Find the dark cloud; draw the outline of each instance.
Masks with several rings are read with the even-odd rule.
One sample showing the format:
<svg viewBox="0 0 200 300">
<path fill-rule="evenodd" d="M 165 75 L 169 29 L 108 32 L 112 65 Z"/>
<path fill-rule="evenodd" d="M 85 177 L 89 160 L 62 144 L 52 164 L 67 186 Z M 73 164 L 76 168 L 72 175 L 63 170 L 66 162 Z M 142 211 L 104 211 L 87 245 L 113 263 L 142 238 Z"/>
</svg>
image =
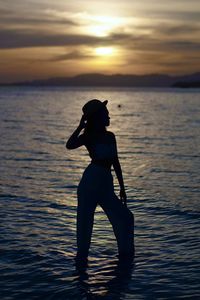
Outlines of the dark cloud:
<svg viewBox="0 0 200 300">
<path fill-rule="evenodd" d="M 1 18 L 0 23 L 1 25 L 5 27 L 8 24 L 10 26 L 18 24 L 22 25 L 26 25 L 27 27 L 37 25 L 41 25 L 45 24 L 48 25 L 48 24 L 52 26 L 53 25 L 66 25 L 75 26 L 79 26 L 79 24 L 71 20 L 65 19 L 66 18 L 60 19 L 41 18 L 27 17 L 27 18 L 25 17 L 21 18 L 16 16 L 14 17 Z"/>
<path fill-rule="evenodd" d="M 200 51 L 200 40 L 197 39 L 195 34 L 198 30 L 198 26 L 187 26 L 186 25 L 177 27 L 171 26 L 158 26 L 153 29 L 151 34 L 140 34 L 141 30 L 138 29 L 138 33 L 131 34 L 115 32 L 105 37 L 100 37 L 88 35 L 74 34 L 60 34 L 52 33 L 40 30 L 20 29 L 16 30 L 12 29 L 0 29 L 0 49 L 18 48 L 37 47 L 73 46 L 90 46 L 94 47 L 101 46 L 114 46 L 116 45 L 121 46 L 125 49 L 129 50 L 130 49 L 150 51 L 194 51 L 192 52 Z M 189 39 L 178 36 L 184 32 L 193 32 L 195 36 L 191 36 Z"/>
<path fill-rule="evenodd" d="M 200 33 L 200 24 L 196 23 L 197 24 L 188 24 L 180 23 L 182 24 L 170 25 L 165 23 L 161 23 L 155 28 L 154 28 L 156 33 L 158 34 L 158 33 L 160 34 L 173 36 L 191 34 L 196 34 Z"/>
<path fill-rule="evenodd" d="M 195 51 L 200 51 L 200 42 L 180 40 L 175 41 L 173 40 L 165 40 L 153 39 L 155 40 L 148 39 L 150 40 L 143 41 L 141 45 L 141 43 L 137 43 L 136 45 L 133 45 L 133 48 L 136 49 L 142 49 L 147 51 L 164 52 L 171 52 L 178 51 L 182 52 L 192 51 L 197 52 Z M 143 44 L 143 49 L 142 47 Z"/>
<path fill-rule="evenodd" d="M 95 56 L 93 55 L 85 54 L 85 53 L 78 51 L 71 51 L 71 52 L 64 54 L 56 56 L 48 60 L 49 61 L 55 61 L 72 60 L 87 59 L 92 58 Z"/>
<path fill-rule="evenodd" d="M 177 38 L 180 36 L 185 36 L 189 34 L 194 36 L 194 34 L 197 38 L 199 37 L 200 29 L 200 23 L 197 22 L 192 24 L 188 23 L 178 22 L 173 23 L 165 22 L 158 22 L 155 24 L 145 24 L 135 25 L 134 30 L 140 33 L 145 32 L 152 32 L 147 35 L 153 37 L 158 36 L 158 35 L 163 37 L 164 38 L 171 38 L 175 37 Z"/>
<path fill-rule="evenodd" d="M 144 51 L 149 52 L 153 51 L 157 53 L 160 52 L 164 52 L 166 53 L 172 51 L 172 52 L 176 51 L 185 52 L 200 52 L 200 38 L 199 40 L 200 24 L 186 24 L 180 23 L 177 25 L 166 23 L 159 23 L 154 26 L 143 25 L 136 28 L 135 29 L 138 34 L 133 34 L 128 36 L 124 35 L 124 37 L 126 40 L 125 44 L 127 49 L 140 50 Z M 143 32 L 150 32 L 148 33 L 142 33 Z M 117 35 L 113 35 L 113 39 L 114 37 Z"/>
<path fill-rule="evenodd" d="M 6 16 L 10 15 L 11 11 L 8 9 L 4 8 L 0 8 L 0 14 L 1 18 L 8 17 Z"/>
<path fill-rule="evenodd" d="M 183 10 L 175 10 L 174 11 L 173 6 L 171 10 L 167 9 L 163 10 L 156 10 L 153 12 L 151 12 L 150 16 L 153 17 L 161 19 L 170 20 L 173 22 L 178 21 L 183 21 L 192 23 L 195 22 L 199 22 L 199 17 L 200 13 L 198 9 L 195 12 L 195 7 L 193 11 L 192 11 L 181 9 Z"/>
<path fill-rule="evenodd" d="M 129 46 L 131 49 L 147 51 L 164 52 L 170 52 L 178 51 L 183 52 L 187 51 L 192 52 L 199 52 L 200 50 L 200 42 L 192 41 L 188 41 L 180 40 L 174 41 L 159 39 L 153 39 L 148 38 L 144 39 L 131 42 L 129 42 Z"/>
<path fill-rule="evenodd" d="M 30 26 L 46 24 L 47 25 L 62 25 L 75 26 L 79 26 L 79 23 L 71 20 L 72 19 L 60 17 L 54 17 L 50 15 L 46 14 L 31 15 L 24 15 L 16 14 L 15 12 L 4 9 L 0 9 L 0 22 L 1 26 L 6 27 L 7 25 L 11 26 L 22 25 L 25 27 L 30 27 Z"/>
<path fill-rule="evenodd" d="M 18 30 L 10 29 L 2 29 L 0 32 L 0 49 L 18 48 L 37 47 L 73 46 L 85 46 L 83 45 L 92 46 L 98 46 L 123 45 L 124 42 L 130 42 L 137 39 L 142 40 L 141 36 L 126 34 L 114 33 L 109 36 L 105 37 L 101 37 L 88 35 L 70 34 L 58 34 L 45 32 L 40 30 L 36 31 L 28 29 L 16 29 Z"/>
<path fill-rule="evenodd" d="M 52 34 L 39 31 L 25 30 L 17 30 L 7 29 L 9 30 L 3 29 L 5 30 L 0 30 L 0 48 L 3 49 L 16 48 L 39 47 L 47 47 L 64 46 L 68 46 L 91 45 L 97 45 L 101 42 L 101 38 L 90 36 L 85 35 L 67 34 Z"/>
</svg>

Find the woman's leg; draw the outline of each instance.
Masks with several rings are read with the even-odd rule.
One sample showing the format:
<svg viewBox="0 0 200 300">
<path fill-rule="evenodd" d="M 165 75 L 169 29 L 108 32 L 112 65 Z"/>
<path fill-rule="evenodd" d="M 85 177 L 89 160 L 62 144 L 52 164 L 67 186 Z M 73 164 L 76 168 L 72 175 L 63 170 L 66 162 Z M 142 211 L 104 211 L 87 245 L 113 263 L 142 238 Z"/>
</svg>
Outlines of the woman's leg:
<svg viewBox="0 0 200 300">
<path fill-rule="evenodd" d="M 111 196 L 105 198 L 99 203 L 105 212 L 108 217 L 108 218 L 112 225 L 114 233 L 116 237 L 118 246 L 119 255 L 121 256 L 134 255 L 134 217 L 132 213 L 128 208 L 124 206 L 120 199 L 113 193 L 109 195 Z"/>
<path fill-rule="evenodd" d="M 96 205 L 95 201 L 93 201 L 93 197 L 89 195 L 85 196 L 80 193 L 78 193 L 78 198 L 77 219 L 77 256 L 81 258 L 86 258 L 88 255 L 90 245 L 93 226 L 94 216 Z"/>
</svg>

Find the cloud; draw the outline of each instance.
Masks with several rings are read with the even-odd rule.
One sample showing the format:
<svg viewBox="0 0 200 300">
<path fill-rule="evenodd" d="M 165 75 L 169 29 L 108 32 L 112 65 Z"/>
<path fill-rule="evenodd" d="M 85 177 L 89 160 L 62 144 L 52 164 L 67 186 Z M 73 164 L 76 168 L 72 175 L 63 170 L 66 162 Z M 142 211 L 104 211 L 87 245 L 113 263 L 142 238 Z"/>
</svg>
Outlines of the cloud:
<svg viewBox="0 0 200 300">
<path fill-rule="evenodd" d="M 153 51 L 157 53 L 160 52 L 178 51 L 183 52 L 196 52 L 200 51 L 200 41 L 199 37 L 200 29 L 200 24 L 186 24 L 182 23 L 176 24 L 170 24 L 167 22 L 158 23 L 150 26 L 148 25 L 139 25 L 134 27 L 134 33 L 130 34 L 126 34 L 120 33 L 121 34 L 113 33 L 110 37 L 110 41 L 115 43 L 119 42 L 119 45 L 125 45 L 125 49 L 136 50 L 140 50 L 144 51 L 149 52 Z"/>
<path fill-rule="evenodd" d="M 184 5 L 181 11 L 174 10 L 165 3 L 156 6 L 157 0 L 153 0 L 154 6 L 154 11 L 148 3 L 147 7 L 153 14 L 160 16 L 168 16 L 168 20 L 173 17 L 170 21 L 160 21 L 160 17 L 153 22 L 148 19 L 144 19 L 143 25 L 141 17 L 139 23 L 131 23 L 129 17 L 124 27 L 116 28 L 108 35 L 103 37 L 93 36 L 86 33 L 81 35 L 80 31 L 83 27 L 84 23 L 91 22 L 93 16 L 86 12 L 75 12 L 60 10 L 47 5 L 47 0 L 41 0 L 42 9 L 41 12 L 35 4 L 37 1 L 28 0 L 34 13 L 29 14 L 19 10 L 14 11 L 15 5 L 11 10 L 11 0 L 9 5 L 5 5 L 0 11 L 0 49 L 7 49 L 39 47 L 74 46 L 87 46 L 91 47 L 104 46 L 113 46 L 117 45 L 127 50 L 132 49 L 141 50 L 146 47 L 146 51 L 162 51 L 175 50 L 198 51 L 199 47 L 198 36 L 199 38 L 200 25 L 199 21 L 194 21 L 194 18 L 199 17 L 198 11 L 191 10 L 187 11 Z M 178 16 L 183 19 L 186 19 L 194 23 L 177 20 L 173 20 Z M 131 4 L 133 1 L 124 1 Z M 24 9 L 28 7 L 27 2 Z M 145 1 L 141 0 L 141 4 Z"/>
<path fill-rule="evenodd" d="M 2 29 L 4 30 L 0 30 L 0 49 L 18 48 L 37 47 L 47 47 L 64 46 L 68 46 L 91 45 L 97 45 L 101 42 L 100 38 L 91 36 L 74 34 L 56 34 L 52 33 L 52 34 L 40 31 L 26 30 Z"/>
<path fill-rule="evenodd" d="M 44 47 L 67 46 L 85 46 L 83 45 L 92 46 L 103 46 L 108 45 L 106 46 L 115 45 L 123 45 L 124 41 L 130 41 L 133 39 L 140 39 L 140 35 L 133 35 L 124 33 L 113 33 L 110 35 L 105 37 L 101 37 L 89 35 L 64 33 L 51 33 L 47 31 L 27 29 L 0 29 L 0 49 L 24 48 L 39 47 Z"/>
<path fill-rule="evenodd" d="M 177 24 L 171 24 L 164 22 L 159 22 L 154 25 L 136 25 L 131 32 L 131 26 L 127 34 L 126 28 L 119 28 L 107 36 L 101 37 L 84 34 L 67 33 L 50 31 L 49 29 L 38 29 L 34 27 L 26 28 L 2 28 L 0 31 L 0 49 L 36 47 L 74 46 L 87 46 L 91 47 L 104 46 L 113 46 L 117 45 L 127 50 L 131 49 L 140 50 L 146 49 L 146 51 L 175 51 L 179 50 L 182 51 L 200 51 L 200 42 L 198 38 L 200 29 L 199 24 L 195 23 L 193 25 L 181 23 Z M 77 23 L 71 23 L 69 22 L 70 25 L 77 25 Z M 37 22 L 34 18 L 30 21 Z"/>
<path fill-rule="evenodd" d="M 51 13 L 50 12 L 34 14 L 30 16 L 27 14 L 23 14 L 17 13 L 7 9 L 0 9 L 0 22 L 1 26 L 5 28 L 7 26 L 11 27 L 18 26 L 23 26 L 24 28 L 37 25 L 40 26 L 44 24 L 55 25 L 64 25 L 75 26 L 79 26 L 79 23 L 75 22 L 75 21 L 68 17 L 60 16 L 59 18 Z"/>
<path fill-rule="evenodd" d="M 79 51 L 75 50 L 77 51 L 72 51 L 68 53 L 56 56 L 55 56 L 47 61 L 55 61 L 72 60 L 76 60 L 89 59 L 95 57 L 95 56 L 90 54 L 86 54 L 80 51 Z"/>
<path fill-rule="evenodd" d="M 194 10 L 190 11 L 187 7 L 184 9 L 174 9 L 172 5 L 171 9 L 168 8 L 168 9 L 157 10 L 153 11 L 149 14 L 148 15 L 151 19 L 154 18 L 162 20 L 168 20 L 174 22 L 179 21 L 191 23 L 195 22 L 199 22 L 199 15 L 200 13 L 198 9 L 197 8 L 196 10 L 194 5 Z M 190 4 L 190 7 L 192 7 L 192 4 Z M 169 3 L 166 2 L 168 5 L 169 7 Z"/>
<path fill-rule="evenodd" d="M 147 51 L 164 52 L 166 53 L 171 51 L 172 52 L 176 51 L 185 52 L 199 52 L 200 50 L 200 42 L 192 41 L 188 41 L 180 40 L 174 41 L 158 39 L 154 39 L 146 38 L 147 39 L 138 40 L 133 42 L 129 42 L 129 45 L 131 49 Z"/>
<path fill-rule="evenodd" d="M 14 10 L 15 6 L 10 5 L 0 10 L 0 48 L 2 57 L 2 61 L 6 59 L 7 65 L 12 64 L 9 60 L 10 56 L 15 61 L 26 62 L 27 65 L 33 63 L 38 66 L 43 62 L 52 66 L 56 65 L 62 65 L 62 61 L 68 62 L 68 65 L 92 59 L 96 57 L 92 52 L 96 47 L 114 47 L 118 48 L 117 56 L 113 57 L 112 66 L 116 65 L 124 69 L 124 73 L 130 66 L 130 69 L 137 65 L 139 70 L 141 66 L 149 68 L 154 66 L 175 71 L 175 69 L 183 69 L 184 65 L 194 69 L 198 68 L 200 59 L 200 31 L 199 12 L 192 10 L 185 11 L 184 9 L 179 11 L 166 8 L 162 10 L 161 5 L 154 10 L 148 6 L 146 11 L 141 9 L 141 15 L 136 16 L 138 12 L 130 12 L 130 16 L 126 17 L 122 16 L 123 22 L 111 27 L 107 32 L 105 36 L 96 36 L 89 33 L 92 26 L 101 25 L 94 17 L 90 12 L 84 10 L 80 11 L 61 10 L 54 8 L 39 9 L 34 6 L 34 9 L 30 15 L 31 6 L 28 12 L 28 6 L 23 10 Z M 8 56 L 5 56 L 4 52 L 8 52 Z M 92 67 L 88 62 L 88 69 Z M 62 53 L 64 48 L 67 53 Z M 15 51 L 7 51 L 8 48 Z"/>
<path fill-rule="evenodd" d="M 157 51 L 189 51 L 193 52 L 200 51 L 200 42 L 195 37 L 187 39 L 179 36 L 183 32 L 183 27 L 162 27 L 154 28 L 153 33 L 145 34 L 140 34 L 140 32 L 132 34 L 122 33 L 115 32 L 105 37 L 98 37 L 89 35 L 73 34 L 62 34 L 51 33 L 39 30 L 38 31 L 20 29 L 16 30 L 12 29 L 4 29 L 0 30 L 0 49 L 27 48 L 38 47 L 73 46 L 87 46 L 91 47 L 106 46 L 119 46 L 126 50 L 134 50 Z M 184 26 L 184 30 L 191 33 L 192 27 Z M 197 27 L 193 27 L 193 32 L 197 31 Z"/>
<path fill-rule="evenodd" d="M 182 23 L 172 25 L 167 23 L 160 23 L 159 25 L 154 28 L 156 33 L 159 34 L 167 35 L 172 37 L 173 36 L 191 34 L 196 34 L 200 33 L 200 24 L 196 23 L 192 24 L 188 24 Z"/>
</svg>

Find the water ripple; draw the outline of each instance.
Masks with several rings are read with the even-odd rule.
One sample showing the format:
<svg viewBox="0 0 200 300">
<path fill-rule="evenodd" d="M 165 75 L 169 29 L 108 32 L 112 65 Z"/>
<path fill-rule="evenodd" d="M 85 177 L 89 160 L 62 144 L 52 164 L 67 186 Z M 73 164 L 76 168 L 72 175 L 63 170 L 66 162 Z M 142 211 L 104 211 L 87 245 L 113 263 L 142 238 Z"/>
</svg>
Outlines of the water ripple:
<svg viewBox="0 0 200 300">
<path fill-rule="evenodd" d="M 66 299 L 132 299 L 199 299 L 200 295 L 199 272 L 200 268 L 199 251 L 200 237 L 199 233 L 200 221 L 199 190 L 200 179 L 199 172 L 200 143 L 199 128 L 199 94 L 191 91 L 126 89 L 79 89 L 19 88 L 1 89 L 0 104 L 1 111 L 0 132 L 2 140 L 0 147 L 1 158 L 0 209 L 1 228 L 0 233 L 0 296 L 1 300 Z M 120 158 L 128 197 L 128 206 L 135 215 L 135 235 L 136 255 L 134 263 L 120 262 L 117 257 L 117 245 L 111 226 L 102 210 L 98 207 L 95 215 L 94 228 L 88 266 L 79 267 L 75 264 L 76 242 L 76 190 L 83 171 L 89 160 L 86 150 L 82 148 L 67 152 L 65 146 L 66 139 L 78 123 L 81 113 L 82 104 L 89 99 L 98 98 L 109 99 L 108 107 L 111 115 L 111 129 L 116 133 Z M 114 182 L 117 195 L 120 190 L 115 177 Z"/>
</svg>

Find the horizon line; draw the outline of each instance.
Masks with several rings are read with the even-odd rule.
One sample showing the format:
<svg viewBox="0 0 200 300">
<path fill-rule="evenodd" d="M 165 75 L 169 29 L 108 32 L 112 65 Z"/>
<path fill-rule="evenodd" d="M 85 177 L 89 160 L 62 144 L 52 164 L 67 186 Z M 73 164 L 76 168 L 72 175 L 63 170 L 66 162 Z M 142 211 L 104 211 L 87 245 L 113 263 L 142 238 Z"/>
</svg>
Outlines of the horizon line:
<svg viewBox="0 0 200 300">
<path fill-rule="evenodd" d="M 145 73 L 141 74 L 129 73 L 116 73 L 108 74 L 96 72 L 84 73 L 82 73 L 74 75 L 59 76 L 51 77 L 39 78 L 35 78 L 27 80 L 22 80 L 7 82 L 0 82 L 0 85 L 4 85 L 27 84 L 27 85 L 35 82 L 42 82 L 51 80 L 66 79 L 74 79 L 78 77 L 85 76 L 102 76 L 106 77 L 119 76 L 123 77 L 124 76 L 144 77 L 149 76 L 165 76 L 173 79 L 181 77 L 185 77 L 189 76 L 200 75 L 200 71 L 195 71 L 197 72 L 179 74 L 161 73 L 155 72 L 157 73 Z"/>
</svg>

